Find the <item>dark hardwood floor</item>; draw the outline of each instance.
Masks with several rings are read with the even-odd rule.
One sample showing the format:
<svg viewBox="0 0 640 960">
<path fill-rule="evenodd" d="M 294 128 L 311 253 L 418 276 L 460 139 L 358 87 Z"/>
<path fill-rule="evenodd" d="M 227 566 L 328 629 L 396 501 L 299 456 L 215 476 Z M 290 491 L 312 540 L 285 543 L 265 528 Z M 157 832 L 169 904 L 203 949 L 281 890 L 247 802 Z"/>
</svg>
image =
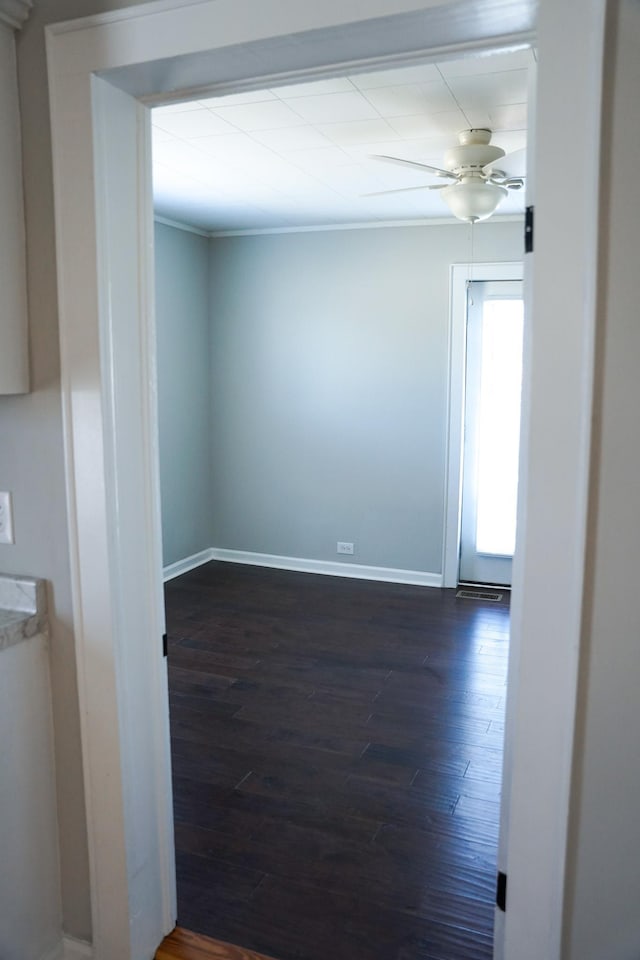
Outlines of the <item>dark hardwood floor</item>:
<svg viewBox="0 0 640 960">
<path fill-rule="evenodd" d="M 453 591 L 343 579 L 212 562 L 166 584 L 179 921 L 186 928 L 284 960 L 484 960 L 491 957 L 509 612 L 506 603 L 456 599 Z"/>
</svg>

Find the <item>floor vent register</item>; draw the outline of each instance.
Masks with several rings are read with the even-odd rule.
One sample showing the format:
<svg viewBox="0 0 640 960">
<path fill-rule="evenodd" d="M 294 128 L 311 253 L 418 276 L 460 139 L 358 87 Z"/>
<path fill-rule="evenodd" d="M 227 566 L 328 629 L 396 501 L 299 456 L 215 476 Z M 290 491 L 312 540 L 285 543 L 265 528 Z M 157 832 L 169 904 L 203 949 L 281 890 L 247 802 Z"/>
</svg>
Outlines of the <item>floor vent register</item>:
<svg viewBox="0 0 640 960">
<path fill-rule="evenodd" d="M 503 598 L 503 593 L 461 589 L 457 591 L 456 596 L 458 598 L 464 599 L 481 600 L 493 602 L 500 602 Z"/>
</svg>

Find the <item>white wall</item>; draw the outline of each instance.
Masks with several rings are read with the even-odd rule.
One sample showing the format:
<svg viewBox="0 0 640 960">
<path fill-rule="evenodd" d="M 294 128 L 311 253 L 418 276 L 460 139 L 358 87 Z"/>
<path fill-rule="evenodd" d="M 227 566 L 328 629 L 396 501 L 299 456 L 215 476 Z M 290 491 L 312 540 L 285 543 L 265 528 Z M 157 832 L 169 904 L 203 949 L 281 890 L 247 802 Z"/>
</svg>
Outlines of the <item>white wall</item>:
<svg viewBox="0 0 640 960">
<path fill-rule="evenodd" d="M 211 377 L 208 239 L 157 222 L 155 229 L 156 312 L 159 442 L 162 512 L 163 560 L 165 566 L 206 549 L 212 545 L 211 517 L 212 513 L 211 410 Z"/>
<path fill-rule="evenodd" d="M 633 148 L 625 155 L 617 152 L 616 169 L 626 176 L 611 196 L 610 221 L 621 226 L 612 241 L 609 291 L 611 311 L 606 343 L 602 416 L 606 425 L 601 450 L 601 495 L 594 503 L 599 551 L 594 566 L 594 601 L 590 670 L 583 678 L 581 698 L 585 740 L 584 762 L 576 771 L 575 798 L 584 786 L 584 802 L 577 826 L 576 884 L 577 900 L 571 923 L 576 957 L 583 947 L 590 951 L 590 934 L 613 930 L 635 938 L 635 930 L 628 924 L 630 900 L 638 900 L 632 885 L 622 898 L 619 912 L 614 904 L 621 892 L 620 878 L 628 881 L 640 845 L 633 830 L 638 785 L 632 748 L 638 741 L 629 685 L 638 671 L 631 646 L 624 636 L 624 620 L 638 634 L 631 599 L 636 584 L 625 579 L 636 566 L 637 537 L 633 528 L 638 508 L 624 478 L 638 475 L 627 438 L 635 436 L 636 423 L 626 419 L 638 406 L 625 363 L 636 355 L 635 327 L 621 318 L 633 316 L 635 245 L 627 244 L 624 234 L 634 240 L 635 199 L 629 189 L 635 182 L 635 168 L 626 168 L 638 153 L 633 130 L 626 130 L 623 140 Z M 62 471 L 50 154 L 46 75 L 44 68 L 43 23 L 128 5 L 117 0 L 40 0 L 19 44 L 19 65 L 22 103 L 29 263 L 33 396 L 0 403 L 0 444 L 13 455 L 2 459 L 2 477 L 16 494 L 16 547 L 2 551 L 3 569 L 40 574 L 53 582 L 54 636 L 52 659 L 61 820 L 66 928 L 80 935 L 89 928 L 88 893 L 78 741 L 78 715 L 70 611 Z M 616 99 L 617 137 L 636 122 L 636 99 L 619 91 Z M 625 4 L 625 30 L 619 50 L 625 74 L 632 64 L 626 58 L 637 37 L 633 7 Z M 607 558 L 615 557 L 620 580 L 613 584 L 604 566 Z M 618 943 L 619 956 L 637 956 L 637 948 Z M 616 385 L 612 372 L 613 360 L 620 364 L 621 383 Z M 618 495 L 623 517 L 612 502 L 614 488 Z M 616 863 L 621 869 L 615 883 L 611 880 Z M 611 956 L 610 940 L 600 956 Z M 601 845 L 597 839 L 600 828 L 606 837 Z M 627 550 L 628 563 L 619 564 Z M 610 510 L 612 523 L 604 522 Z"/>
<path fill-rule="evenodd" d="M 593 458 L 593 485 L 583 663 L 579 692 L 578 733 L 573 791 L 575 809 L 569 875 L 572 896 L 567 923 L 567 957 L 573 960 L 636 960 L 640 952 L 640 655 L 637 575 L 640 568 L 640 445 L 638 438 L 640 327 L 638 320 L 638 251 L 640 247 L 640 192 L 635 188 L 640 142 L 640 126 L 637 121 L 637 98 L 640 87 L 640 7 L 626 0 L 611 3 L 608 44 L 611 68 L 606 80 L 604 112 L 604 185 L 602 234 L 605 246 L 600 297 L 600 328 L 597 361 L 596 431 Z"/>
<path fill-rule="evenodd" d="M 47 641 L 45 635 L 40 634 L 0 651 L 0 957 L 4 960 L 38 960 L 50 954 L 60 941 L 61 931 L 60 882 L 57 839 L 50 686 Z"/>
<path fill-rule="evenodd" d="M 455 224 L 217 238 L 211 241 L 211 263 L 214 547 L 336 561 L 336 540 L 355 542 L 355 563 L 436 573 L 441 573 L 446 459 L 450 264 L 470 259 L 470 231 L 467 225 Z M 477 224 L 474 246 L 477 261 L 518 261 L 523 250 L 521 222 Z"/>
</svg>

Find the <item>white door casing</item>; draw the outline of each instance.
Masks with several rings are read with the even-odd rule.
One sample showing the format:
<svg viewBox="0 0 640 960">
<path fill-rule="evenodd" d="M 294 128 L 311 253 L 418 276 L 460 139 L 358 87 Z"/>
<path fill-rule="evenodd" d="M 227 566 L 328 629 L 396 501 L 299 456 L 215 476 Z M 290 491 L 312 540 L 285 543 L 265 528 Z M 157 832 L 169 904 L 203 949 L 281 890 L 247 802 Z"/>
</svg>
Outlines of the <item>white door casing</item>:
<svg viewBox="0 0 640 960">
<path fill-rule="evenodd" d="M 153 372 L 148 369 L 151 257 L 145 118 L 135 96 L 170 97 L 196 77 L 230 81 L 267 68 L 296 80 L 344 70 L 348 60 L 366 60 L 369 66 L 472 48 L 530 39 L 532 3 L 455 3 L 456 17 L 448 16 L 447 4 L 370 0 L 365 18 L 359 0 L 329 0 L 321 5 L 289 0 L 163 0 L 47 30 L 53 136 L 63 401 L 74 612 L 90 853 L 95 960 L 146 960 L 175 917 L 165 675 L 160 650 L 161 621 L 157 465 L 153 452 Z M 516 556 L 515 650 L 510 669 L 518 697 L 512 710 L 515 746 L 507 856 L 509 875 L 508 912 L 495 951 L 509 960 L 559 960 L 563 909 L 563 880 L 582 590 L 581 554 L 584 543 L 597 256 L 597 173 L 604 0 L 563 4 L 542 0 L 538 44 L 549 79 L 539 87 L 537 151 L 539 238 L 547 247 L 536 261 L 534 316 L 523 462 L 537 467 L 521 490 L 521 557 Z M 573 154 L 584 158 L 574 173 L 570 201 L 557 179 L 557 142 L 570 135 Z M 557 590 L 544 607 L 544 639 L 540 642 L 541 613 L 532 596 L 547 579 L 550 553 Z M 533 732 L 525 720 L 544 681 L 546 715 Z M 540 493 L 558 469 L 562 478 L 551 505 Z M 231 49 L 236 77 L 214 75 Z M 565 280 L 560 300 L 553 279 L 561 256 Z M 132 512 L 130 483 L 147 507 Z M 559 191 L 568 212 L 558 230 Z M 555 649 L 557 669 L 548 677 L 549 649 Z M 547 428 L 564 402 L 558 430 Z M 552 367 L 562 378 L 547 377 L 550 349 Z M 556 319 L 561 313 L 564 327 L 558 337 Z M 110 79 L 128 91 L 114 93 Z"/>
<path fill-rule="evenodd" d="M 535 205 L 534 252 L 525 256 L 525 324 L 517 544 L 513 562 L 511 634 L 506 714 L 505 764 L 498 863 L 508 876 L 506 913 L 497 912 L 495 960 L 559 960 L 563 955 L 568 834 L 575 803 L 571 793 L 577 687 L 583 626 L 585 551 L 589 490 L 599 253 L 600 141 L 606 0 L 542 1 L 537 24 L 538 74 L 533 136 L 533 163 L 527 188 Z M 565 148 L 581 157 L 572 172 L 570 191 L 557 176 L 558 151 Z"/>
<path fill-rule="evenodd" d="M 54 109 L 54 148 L 70 176 L 66 187 L 76 193 L 74 205 L 91 208 L 92 217 L 57 222 L 57 241 L 64 246 L 70 229 L 77 244 L 71 276 L 61 277 L 64 300 L 86 319 L 72 328 L 61 325 L 64 418 L 68 476 L 68 496 L 74 512 L 71 527 L 72 570 L 90 862 L 92 916 L 96 957 L 151 957 L 158 942 L 158 930 L 170 931 L 176 917 L 174 871 L 166 671 L 161 639 L 164 631 L 155 395 L 153 293 L 153 222 L 150 183 L 150 137 L 145 107 L 107 83 L 89 75 L 81 85 L 73 75 L 57 79 L 59 93 L 70 113 L 61 142 Z M 80 132 L 89 118 L 93 128 L 90 142 Z M 86 171 L 95 165 L 96 177 L 87 182 Z"/>
</svg>

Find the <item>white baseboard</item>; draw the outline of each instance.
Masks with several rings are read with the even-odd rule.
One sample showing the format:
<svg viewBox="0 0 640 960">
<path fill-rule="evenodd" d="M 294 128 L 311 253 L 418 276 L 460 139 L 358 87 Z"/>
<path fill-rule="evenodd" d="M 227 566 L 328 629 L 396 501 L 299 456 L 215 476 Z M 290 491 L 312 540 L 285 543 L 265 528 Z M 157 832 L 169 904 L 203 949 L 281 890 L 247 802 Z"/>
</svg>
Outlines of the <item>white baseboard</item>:
<svg viewBox="0 0 640 960">
<path fill-rule="evenodd" d="M 337 561 L 325 561 L 219 548 L 210 548 L 166 566 L 163 571 L 163 577 L 165 582 L 213 560 L 280 569 L 291 571 L 385 582 L 390 582 L 441 588 L 443 581 L 442 574 L 402 569 L 371 566 Z"/>
<path fill-rule="evenodd" d="M 282 569 L 292 571 L 369 580 L 417 585 L 440 588 L 442 584 L 442 575 L 428 572 L 371 566 L 335 561 L 323 561 L 217 548 L 212 548 L 209 552 L 208 560 L 214 560 Z"/>
<path fill-rule="evenodd" d="M 70 937 L 64 937 L 63 942 L 63 960 L 90 960 L 93 956 L 93 949 L 90 943 Z"/>
<path fill-rule="evenodd" d="M 213 550 L 209 548 L 200 552 L 168 565 L 163 570 L 163 578 L 164 582 L 168 581 L 210 561 L 213 557 Z"/>
</svg>

